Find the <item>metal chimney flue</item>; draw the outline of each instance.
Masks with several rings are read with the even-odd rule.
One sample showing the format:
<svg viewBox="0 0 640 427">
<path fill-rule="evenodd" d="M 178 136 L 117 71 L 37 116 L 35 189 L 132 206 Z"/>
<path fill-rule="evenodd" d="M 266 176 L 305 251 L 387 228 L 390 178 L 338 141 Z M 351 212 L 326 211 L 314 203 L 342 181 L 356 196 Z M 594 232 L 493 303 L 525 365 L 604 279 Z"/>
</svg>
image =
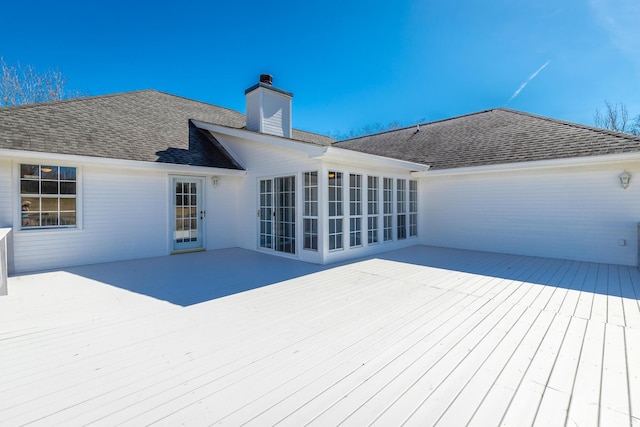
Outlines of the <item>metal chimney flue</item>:
<svg viewBox="0 0 640 427">
<path fill-rule="evenodd" d="M 260 83 L 263 83 L 268 85 L 272 85 L 273 79 L 272 75 L 268 74 L 261 74 L 260 77 Z"/>
</svg>

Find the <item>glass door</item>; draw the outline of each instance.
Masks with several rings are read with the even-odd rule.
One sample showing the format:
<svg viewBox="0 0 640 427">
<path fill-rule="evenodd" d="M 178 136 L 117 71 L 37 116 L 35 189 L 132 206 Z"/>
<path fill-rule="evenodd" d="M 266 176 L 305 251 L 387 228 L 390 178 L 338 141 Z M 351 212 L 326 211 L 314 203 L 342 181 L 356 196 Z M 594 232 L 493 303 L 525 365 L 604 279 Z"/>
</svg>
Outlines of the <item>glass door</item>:
<svg viewBox="0 0 640 427">
<path fill-rule="evenodd" d="M 295 254 L 295 231 L 296 226 L 295 197 L 295 176 L 287 176 L 261 180 L 259 186 L 259 247 L 267 249 L 272 249 L 279 252 Z"/>
<path fill-rule="evenodd" d="M 276 200 L 276 219 L 275 250 L 281 252 L 295 254 L 295 177 L 292 176 L 288 177 L 275 178 Z"/>
<path fill-rule="evenodd" d="M 195 177 L 172 177 L 173 205 L 172 231 L 173 249 L 175 251 L 198 249 L 203 248 L 203 237 L 204 219 L 206 215 L 203 205 L 202 189 L 204 184 L 204 179 Z"/>
<path fill-rule="evenodd" d="M 259 247 L 269 249 L 273 249 L 273 218 L 274 214 L 273 209 L 273 182 L 270 180 L 260 180 L 259 209 L 258 213 L 259 219 Z"/>
</svg>

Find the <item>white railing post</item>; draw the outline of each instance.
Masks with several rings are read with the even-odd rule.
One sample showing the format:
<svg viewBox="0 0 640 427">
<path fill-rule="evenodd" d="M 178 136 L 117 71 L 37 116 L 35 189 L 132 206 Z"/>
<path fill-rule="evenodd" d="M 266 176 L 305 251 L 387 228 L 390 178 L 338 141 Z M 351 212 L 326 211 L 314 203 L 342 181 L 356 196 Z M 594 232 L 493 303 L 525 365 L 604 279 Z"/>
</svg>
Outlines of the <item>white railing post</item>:
<svg viewBox="0 0 640 427">
<path fill-rule="evenodd" d="M 8 255 L 9 257 L 8 248 L 8 243 L 10 236 L 11 230 L 9 227 L 4 229 L 0 229 L 0 296 L 8 295 L 8 278 L 9 270 Z"/>
</svg>

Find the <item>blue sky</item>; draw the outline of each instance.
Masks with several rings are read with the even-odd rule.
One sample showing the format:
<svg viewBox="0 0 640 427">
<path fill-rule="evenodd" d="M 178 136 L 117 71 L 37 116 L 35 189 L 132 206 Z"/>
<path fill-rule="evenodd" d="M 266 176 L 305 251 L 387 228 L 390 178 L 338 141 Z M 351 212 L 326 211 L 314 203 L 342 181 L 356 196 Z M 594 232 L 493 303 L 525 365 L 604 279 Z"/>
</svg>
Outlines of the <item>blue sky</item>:
<svg viewBox="0 0 640 427">
<path fill-rule="evenodd" d="M 343 131 L 376 123 L 430 121 L 501 106 L 590 125 L 596 108 L 602 108 L 605 100 L 625 103 L 632 115 L 640 114 L 640 2 L 636 0 L 574 0 L 348 1 L 169 1 L 38 1 L 10 2 L 2 7 L 5 19 L 0 27 L 0 54 L 9 64 L 30 64 L 40 71 L 56 68 L 68 77 L 69 87 L 94 95 L 142 89 L 155 89 L 244 112 L 244 89 L 257 82 L 260 72 L 274 75 L 274 86 L 293 92 L 293 127 L 318 132 Z"/>
</svg>

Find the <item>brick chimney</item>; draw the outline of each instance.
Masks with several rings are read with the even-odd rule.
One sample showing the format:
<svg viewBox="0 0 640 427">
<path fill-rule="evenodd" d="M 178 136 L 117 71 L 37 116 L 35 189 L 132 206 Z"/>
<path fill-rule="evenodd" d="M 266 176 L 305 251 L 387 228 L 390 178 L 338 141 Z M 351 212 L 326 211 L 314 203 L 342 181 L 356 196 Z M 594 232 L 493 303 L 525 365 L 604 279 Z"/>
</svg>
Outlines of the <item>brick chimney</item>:
<svg viewBox="0 0 640 427">
<path fill-rule="evenodd" d="M 246 127 L 250 130 L 283 137 L 291 138 L 292 123 L 291 116 L 291 102 L 293 94 L 272 86 L 273 77 L 268 74 L 261 74 L 260 79 L 258 83 L 245 90 L 246 102 Z"/>
</svg>

